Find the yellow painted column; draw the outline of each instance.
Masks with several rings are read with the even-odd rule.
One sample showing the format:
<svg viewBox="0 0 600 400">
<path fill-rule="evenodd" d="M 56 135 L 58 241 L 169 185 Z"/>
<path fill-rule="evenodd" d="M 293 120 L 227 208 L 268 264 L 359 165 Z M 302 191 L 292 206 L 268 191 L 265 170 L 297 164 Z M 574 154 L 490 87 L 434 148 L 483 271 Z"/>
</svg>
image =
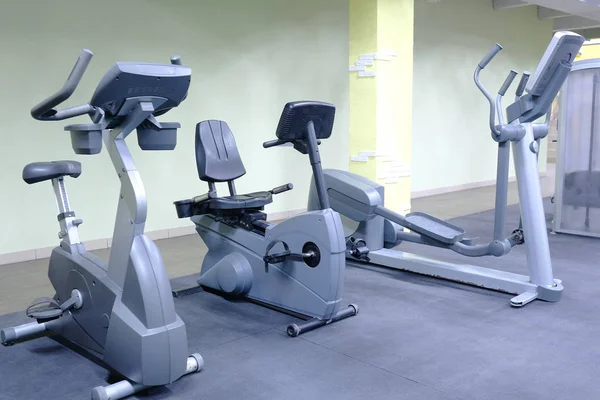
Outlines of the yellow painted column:
<svg viewBox="0 0 600 400">
<path fill-rule="evenodd" d="M 410 172 L 412 148 L 412 107 L 414 0 L 350 0 L 350 67 L 355 70 L 350 72 L 350 150 L 351 154 L 350 171 L 364 176 L 385 186 L 385 205 L 392 210 L 403 213 L 410 211 Z"/>
<path fill-rule="evenodd" d="M 595 40 L 585 43 L 582 48 L 581 53 L 577 56 L 577 60 L 584 60 L 595 59 L 600 58 L 600 41 Z"/>
</svg>

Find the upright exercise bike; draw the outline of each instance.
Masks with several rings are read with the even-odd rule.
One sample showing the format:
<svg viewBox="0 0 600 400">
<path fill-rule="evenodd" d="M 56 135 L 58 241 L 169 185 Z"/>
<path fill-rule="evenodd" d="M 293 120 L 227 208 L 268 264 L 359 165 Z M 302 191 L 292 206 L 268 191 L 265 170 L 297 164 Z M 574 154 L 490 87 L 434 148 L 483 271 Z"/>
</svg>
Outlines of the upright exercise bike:
<svg viewBox="0 0 600 400">
<path fill-rule="evenodd" d="M 272 202 L 272 196 L 292 189 L 293 185 L 287 184 L 268 191 L 238 195 L 233 181 L 246 173 L 230 129 L 224 121 L 205 121 L 198 124 L 196 130 L 196 155 L 199 178 L 208 183 L 209 191 L 204 195 L 175 203 L 179 218 L 190 217 L 208 248 L 198 282 L 203 287 L 231 295 L 243 296 L 262 304 L 309 319 L 303 323 L 289 325 L 287 331 L 291 337 L 357 314 L 358 308 L 354 305 L 341 308 L 345 271 L 345 240 L 339 214 L 331 209 L 323 184 L 323 174 L 318 148 L 319 140 L 329 138 L 333 128 L 335 109 L 332 104 L 312 102 L 296 102 L 285 105 L 277 130 L 277 139 L 263 144 L 265 148 L 290 144 L 300 153 L 309 155 L 317 188 L 319 203 L 315 210 L 295 216 L 275 225 L 267 222 L 263 207 Z M 215 186 L 216 182 L 228 182 L 230 196 L 218 197 Z M 184 292 L 196 291 L 192 287 Z"/>
<path fill-rule="evenodd" d="M 100 82 L 89 103 L 60 110 L 54 108 L 69 98 L 78 85 L 93 55 L 89 50 L 83 50 L 63 88 L 33 108 L 30 115 L 41 121 L 58 121 L 89 114 L 93 124 L 67 125 L 64 130 L 70 131 L 73 150 L 78 154 L 98 154 L 104 141 L 121 183 L 117 214 L 108 264 L 85 249 L 79 238 L 78 227 L 82 223 L 70 206 L 65 185 L 65 177 L 78 178 L 81 173 L 81 163 L 74 161 L 37 162 L 27 165 L 23 171 L 23 179 L 30 184 L 51 180 L 59 211 L 60 245 L 51 252 L 48 275 L 56 293 L 53 298 L 37 299 L 27 310 L 28 316 L 38 321 L 1 330 L 2 344 L 10 344 L 45 333 L 50 333 L 91 356 L 126 379 L 112 385 L 95 387 L 92 392 L 92 399 L 120 399 L 149 387 L 169 384 L 186 374 L 202 369 L 203 361 L 199 354 L 188 356 L 186 327 L 175 311 L 169 279 L 159 249 L 144 233 L 147 210 L 146 194 L 125 140 L 135 129 L 141 150 L 172 150 L 175 146 L 178 123 L 160 123 L 155 117 L 179 105 L 187 95 L 192 70 L 181 65 L 179 58 L 173 57 L 171 65 L 121 62 L 113 65 Z"/>
</svg>

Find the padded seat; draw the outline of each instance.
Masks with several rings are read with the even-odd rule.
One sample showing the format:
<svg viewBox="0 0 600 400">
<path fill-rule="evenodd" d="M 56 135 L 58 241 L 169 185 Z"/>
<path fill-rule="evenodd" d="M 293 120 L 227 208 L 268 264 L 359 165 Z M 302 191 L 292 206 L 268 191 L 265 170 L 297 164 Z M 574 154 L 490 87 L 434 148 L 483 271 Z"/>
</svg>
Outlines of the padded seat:
<svg viewBox="0 0 600 400">
<path fill-rule="evenodd" d="M 256 192 L 253 193 L 208 199 L 203 203 L 207 204 L 208 208 L 216 210 L 250 209 L 261 208 L 272 202 L 272 194 L 269 192 Z"/>
<path fill-rule="evenodd" d="M 23 170 L 22 177 L 25 182 L 29 184 L 32 184 L 61 177 L 68 176 L 75 178 L 80 177 L 82 170 L 81 163 L 76 161 L 52 161 L 50 162 L 36 162 L 26 165 Z"/>
</svg>

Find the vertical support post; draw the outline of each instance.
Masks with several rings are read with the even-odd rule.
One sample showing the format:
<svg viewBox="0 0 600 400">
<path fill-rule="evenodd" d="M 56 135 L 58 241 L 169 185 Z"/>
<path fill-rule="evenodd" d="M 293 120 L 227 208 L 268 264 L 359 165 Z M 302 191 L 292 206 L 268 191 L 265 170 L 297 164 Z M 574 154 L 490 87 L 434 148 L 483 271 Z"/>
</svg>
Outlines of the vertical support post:
<svg viewBox="0 0 600 400">
<path fill-rule="evenodd" d="M 233 180 L 227 182 L 228 184 L 229 191 L 231 196 L 233 196 L 237 195 L 237 194 L 234 182 Z"/>
<path fill-rule="evenodd" d="M 587 178 L 588 186 L 586 196 L 586 208 L 585 225 L 586 229 L 590 229 L 590 206 L 589 195 L 592 191 L 593 180 L 592 178 L 593 162 L 595 141 L 596 121 L 596 108 L 598 91 L 598 75 L 594 73 L 593 80 L 592 99 L 591 116 L 590 143 L 588 157 L 588 174 Z"/>
<path fill-rule="evenodd" d="M 525 123 L 525 136 L 519 141 L 512 142 L 516 173 L 518 184 L 519 196 L 524 233 L 526 240 L 526 253 L 531 282 L 539 286 L 552 287 L 554 284 L 546 224 L 538 166 L 537 157 L 538 147 L 533 134 L 533 127 L 531 123 Z M 519 124 L 518 119 L 514 124 Z"/>
<path fill-rule="evenodd" d="M 64 177 L 56 178 L 51 180 L 56 200 L 58 212 L 58 218 L 61 230 L 59 236 L 62 241 L 66 243 L 67 247 L 73 251 L 75 251 L 75 247 L 71 245 L 76 245 L 81 243 L 77 226 L 75 223 L 75 215 L 70 208 L 69 200 L 64 182 Z"/>
<path fill-rule="evenodd" d="M 325 180 L 321 164 L 321 160 L 313 121 L 309 121 L 306 128 L 306 140 L 308 151 L 308 153 L 312 167 L 314 180 L 321 209 L 330 209 L 329 195 L 328 197 L 325 184 Z"/>
<path fill-rule="evenodd" d="M 494 240 L 498 240 L 503 241 L 505 238 L 504 228 L 508 193 L 508 182 L 510 159 L 510 146 L 509 142 L 498 143 L 496 191 L 495 206 L 494 231 L 493 236 Z"/>
<path fill-rule="evenodd" d="M 109 278 L 119 287 L 123 287 L 133 241 L 136 236 L 143 234 L 147 213 L 147 204 L 145 190 L 140 176 L 134 164 L 133 159 L 125 141 L 126 137 L 154 112 L 154 105 L 150 102 L 137 103 L 123 123 L 111 131 L 105 131 L 104 136 L 104 141 L 118 176 L 121 182 L 121 187 L 107 273 Z"/>
</svg>

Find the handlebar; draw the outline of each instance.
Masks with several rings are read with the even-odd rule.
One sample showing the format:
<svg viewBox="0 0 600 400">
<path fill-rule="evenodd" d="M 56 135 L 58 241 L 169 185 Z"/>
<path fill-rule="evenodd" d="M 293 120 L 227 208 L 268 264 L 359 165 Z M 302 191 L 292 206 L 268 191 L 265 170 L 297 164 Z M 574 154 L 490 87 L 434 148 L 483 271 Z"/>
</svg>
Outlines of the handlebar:
<svg viewBox="0 0 600 400">
<path fill-rule="evenodd" d="M 529 79 L 530 79 L 530 72 L 524 72 L 522 76 L 516 91 L 516 95 L 517 97 L 521 97 L 522 96 L 524 92 Z"/>
<path fill-rule="evenodd" d="M 281 145 L 287 143 L 287 141 L 283 141 L 279 139 L 275 139 L 275 140 L 268 141 L 263 143 L 263 148 L 269 148 Z"/>
<path fill-rule="evenodd" d="M 263 148 L 269 148 L 278 146 L 283 145 L 289 143 L 293 143 L 296 141 L 290 140 L 284 140 L 277 139 L 269 141 L 263 143 Z M 319 145 L 321 144 L 321 140 L 319 139 L 318 138 L 317 143 Z"/>
<path fill-rule="evenodd" d="M 503 48 L 500 44 L 496 44 L 494 47 L 478 64 L 479 68 L 483 70 L 489 63 Z"/>
<path fill-rule="evenodd" d="M 276 195 L 293 189 L 293 187 L 294 187 L 292 183 L 288 183 L 277 187 L 271 190 L 270 191 L 271 194 Z"/>
<path fill-rule="evenodd" d="M 61 89 L 32 108 L 31 113 L 32 117 L 39 120 L 61 120 L 88 113 L 93 111 L 93 107 L 89 105 L 84 105 L 73 107 L 58 111 L 53 108 L 67 100 L 73 93 L 78 85 L 88 66 L 94 54 L 89 49 L 83 49 L 65 83 Z"/>
<path fill-rule="evenodd" d="M 492 96 L 485 88 L 482 84 L 479 77 L 480 73 L 498 53 L 502 50 L 502 46 L 496 44 L 492 50 L 480 61 L 474 73 L 474 81 L 476 85 L 488 101 L 490 106 L 489 125 L 492 132 L 497 135 L 500 135 L 500 131 L 496 126 L 496 104 L 494 99 Z"/>
<path fill-rule="evenodd" d="M 511 70 L 508 75 L 500 89 L 498 93 L 500 96 L 504 96 L 509 87 L 511 86 L 514 80 L 518 74 L 515 70 Z"/>
</svg>

